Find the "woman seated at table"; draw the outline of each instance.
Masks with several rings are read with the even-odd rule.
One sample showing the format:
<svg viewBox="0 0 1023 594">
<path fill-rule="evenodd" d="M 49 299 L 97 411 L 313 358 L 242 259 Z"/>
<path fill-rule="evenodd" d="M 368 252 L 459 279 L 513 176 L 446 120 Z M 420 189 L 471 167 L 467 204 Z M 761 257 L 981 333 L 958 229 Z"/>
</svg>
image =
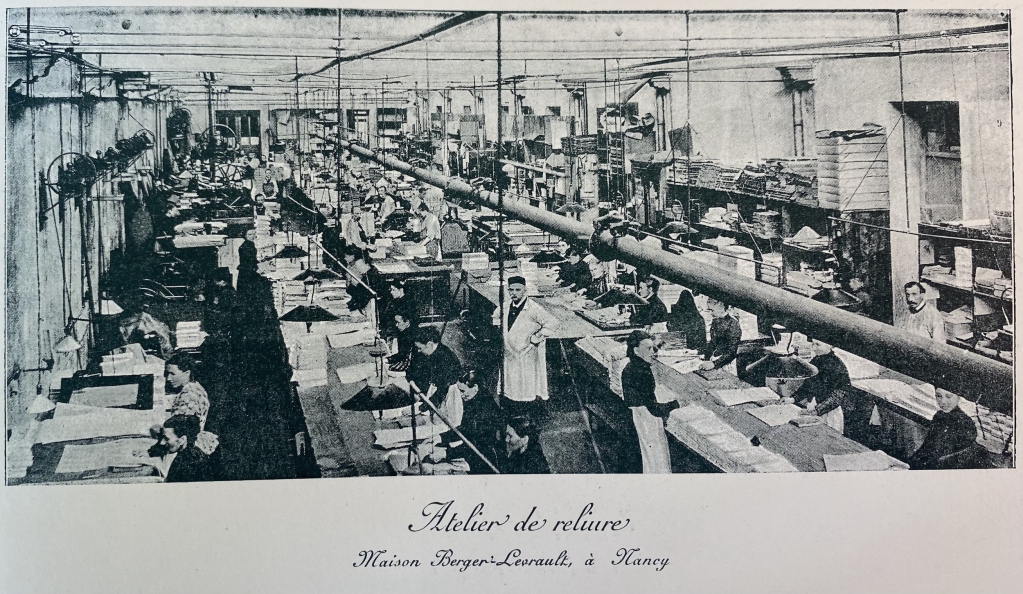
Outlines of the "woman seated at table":
<svg viewBox="0 0 1023 594">
<path fill-rule="evenodd" d="M 457 427 L 462 434 L 492 463 L 496 464 L 496 446 L 505 415 L 490 395 L 482 394 L 473 369 L 462 374 L 455 385 L 450 388 L 447 397 L 438 409 L 447 420 Z M 452 429 L 440 435 L 442 449 L 431 455 L 436 462 L 445 459 L 452 460 L 461 458 L 469 462 L 471 475 L 489 473 L 490 469 Z"/>
<path fill-rule="evenodd" d="M 504 448 L 500 449 L 496 462 L 501 474 L 550 474 L 550 469 L 539 443 L 539 430 L 529 417 L 517 416 L 509 419 L 504 427 Z"/>
<path fill-rule="evenodd" d="M 652 335 L 642 330 L 635 330 L 626 338 L 628 361 L 622 373 L 622 389 L 625 403 L 632 411 L 642 457 L 643 473 L 671 473 L 671 467 L 667 440 L 664 428 L 664 419 L 679 405 L 677 401 L 659 403 L 655 396 L 655 380 L 651 366 L 656 354 L 656 345 Z"/>
<path fill-rule="evenodd" d="M 707 370 L 718 369 L 728 366 L 734 374 L 734 363 L 741 340 L 742 332 L 738 320 L 729 314 L 727 305 L 716 299 L 708 298 L 707 303 L 713 318 L 710 330 L 710 339 L 703 352 L 706 361 L 701 365 L 701 369 Z"/>
<path fill-rule="evenodd" d="M 197 441 L 200 431 L 198 418 L 193 415 L 174 415 L 165 421 L 155 436 L 158 441 L 149 452 L 151 456 L 164 458 L 165 482 L 197 482 L 218 480 L 220 475 L 215 461 L 211 459 L 209 454 L 197 446 Z"/>
<path fill-rule="evenodd" d="M 824 417 L 829 425 L 845 433 L 845 417 L 855 413 L 852 409 L 857 408 L 849 393 L 845 390 L 851 383 L 846 366 L 829 345 L 811 337 L 807 337 L 811 345 L 814 356 L 809 363 L 819 370 L 816 375 L 805 380 L 797 392 L 792 395 L 795 403 L 807 409 L 809 413 Z M 868 423 L 871 408 L 866 411 Z"/>
<path fill-rule="evenodd" d="M 974 421 L 959 407 L 959 396 L 940 388 L 936 388 L 935 396 L 939 410 L 935 413 L 927 430 L 927 434 L 922 444 L 909 460 L 911 470 L 919 470 L 981 468 L 986 466 L 983 447 L 976 443 L 977 431 Z"/>
<path fill-rule="evenodd" d="M 396 348 L 394 353 L 387 358 L 391 371 L 403 372 L 407 370 L 415 349 L 415 327 L 412 323 L 410 315 L 403 311 L 393 311 L 394 339 L 396 343 Z"/>
<path fill-rule="evenodd" d="M 582 260 L 582 254 L 578 248 L 570 247 L 566 253 L 567 263 L 562 265 L 559 271 L 558 278 L 558 284 L 575 292 L 587 290 L 591 287 L 593 280 L 589 265 Z"/>
<path fill-rule="evenodd" d="M 701 351 L 707 346 L 707 333 L 706 322 L 696 305 L 693 293 L 687 290 L 682 290 L 668 317 L 666 325 L 669 332 L 678 332 L 685 336 L 686 348 Z"/>
<path fill-rule="evenodd" d="M 397 333 L 394 323 L 394 316 L 399 313 L 415 327 L 418 326 L 418 305 L 409 294 L 405 281 L 397 278 L 388 281 L 387 288 L 389 295 L 380 318 L 381 331 L 385 338 L 394 338 Z"/>
<path fill-rule="evenodd" d="M 219 440 L 215 434 L 205 431 L 205 427 L 210 405 L 206 390 L 194 377 L 197 372 L 197 364 L 193 358 L 185 354 L 179 353 L 170 358 L 165 365 L 166 387 L 167 393 L 176 395 L 170 409 L 171 415 L 194 416 L 198 419 L 200 433 L 195 441 L 195 445 L 210 455 L 217 447 Z"/>
<path fill-rule="evenodd" d="M 368 273 L 372 267 L 367 263 L 366 255 L 363 250 L 353 246 L 345 248 L 344 257 L 346 270 L 347 291 L 351 298 L 348 305 L 350 311 L 359 311 L 365 314 L 367 306 L 372 302 L 373 296 L 367 286 L 368 282 Z"/>
</svg>

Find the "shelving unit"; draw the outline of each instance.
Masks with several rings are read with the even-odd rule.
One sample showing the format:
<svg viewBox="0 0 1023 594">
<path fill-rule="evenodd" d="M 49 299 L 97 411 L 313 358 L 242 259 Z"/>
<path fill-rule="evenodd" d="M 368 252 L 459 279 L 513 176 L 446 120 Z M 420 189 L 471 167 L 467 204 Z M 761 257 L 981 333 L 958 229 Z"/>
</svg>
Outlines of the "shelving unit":
<svg viewBox="0 0 1023 594">
<path fill-rule="evenodd" d="M 954 225 L 920 223 L 918 229 L 921 236 L 920 279 L 938 289 L 937 307 L 944 315 L 960 308 L 970 315 L 971 335 L 948 336 L 948 344 L 1008 363 L 1012 362 L 1013 306 L 1011 236 L 1001 235 L 989 229 Z M 1001 280 L 991 286 L 977 283 L 978 270 L 999 271 Z M 957 255 L 970 261 L 957 261 Z"/>
</svg>

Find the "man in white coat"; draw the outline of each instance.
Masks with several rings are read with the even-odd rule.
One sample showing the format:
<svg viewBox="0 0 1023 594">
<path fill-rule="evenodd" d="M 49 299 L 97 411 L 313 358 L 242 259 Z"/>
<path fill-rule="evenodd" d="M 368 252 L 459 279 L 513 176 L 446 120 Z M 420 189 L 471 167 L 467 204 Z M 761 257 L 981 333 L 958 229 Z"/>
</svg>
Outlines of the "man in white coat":
<svg viewBox="0 0 1023 594">
<path fill-rule="evenodd" d="M 558 323 L 557 319 L 538 303 L 526 296 L 526 282 L 522 276 L 513 276 L 508 279 L 508 292 L 510 299 L 503 312 L 504 322 L 507 332 L 504 338 L 504 396 L 500 405 L 513 414 L 530 415 L 537 399 L 548 400 L 548 385 L 545 340 L 553 335 Z M 495 309 L 493 320 L 494 325 L 500 325 L 499 311 Z"/>
</svg>

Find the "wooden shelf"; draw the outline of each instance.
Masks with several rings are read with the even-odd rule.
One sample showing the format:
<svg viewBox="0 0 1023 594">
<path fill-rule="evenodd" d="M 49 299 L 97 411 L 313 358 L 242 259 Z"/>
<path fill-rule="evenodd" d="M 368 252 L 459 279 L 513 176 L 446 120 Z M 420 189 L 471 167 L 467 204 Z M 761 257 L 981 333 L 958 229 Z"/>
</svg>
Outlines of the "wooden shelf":
<svg viewBox="0 0 1023 594">
<path fill-rule="evenodd" d="M 752 200 L 760 202 L 768 202 L 785 206 L 794 206 L 808 209 L 837 212 L 840 209 L 818 206 L 814 206 L 805 204 L 791 200 L 783 200 L 763 195 L 757 195 L 748 193 L 733 189 L 721 189 L 675 182 L 668 179 L 667 185 L 682 188 L 690 188 L 703 191 L 717 192 L 726 194 L 730 197 L 742 198 L 748 200 Z"/>
<path fill-rule="evenodd" d="M 1001 295 L 978 290 L 975 286 L 963 286 L 950 283 L 944 280 L 927 275 L 921 275 L 921 280 L 942 287 L 948 288 L 982 297 L 1003 301 L 1007 303 L 1013 303 L 1014 299 L 1012 295 Z"/>
</svg>

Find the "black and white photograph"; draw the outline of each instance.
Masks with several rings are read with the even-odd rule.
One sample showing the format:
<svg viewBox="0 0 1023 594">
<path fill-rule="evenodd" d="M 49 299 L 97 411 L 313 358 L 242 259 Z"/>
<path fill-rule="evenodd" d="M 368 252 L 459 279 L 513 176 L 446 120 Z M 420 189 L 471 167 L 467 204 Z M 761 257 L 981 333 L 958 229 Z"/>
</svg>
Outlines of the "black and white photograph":
<svg viewBox="0 0 1023 594">
<path fill-rule="evenodd" d="M 547 475 L 555 488 L 570 475 L 600 475 L 641 492 L 656 484 L 683 494 L 689 485 L 784 484 L 806 473 L 825 473 L 847 485 L 888 472 L 899 485 L 952 471 L 959 481 L 1015 476 L 1013 88 L 1009 9 L 720 9 L 692 6 L 643 11 L 626 3 L 568 10 L 371 6 L 225 6 L 41 6 L 7 8 L 5 159 L 5 483 L 8 491 L 156 495 L 173 483 L 223 483 L 316 479 L 343 493 L 348 485 L 393 492 L 486 485 L 492 493 L 520 484 L 501 475 Z M 481 532 L 503 528 L 496 506 L 416 502 L 400 514 L 410 532 L 437 530 L 454 515 Z M 619 530 L 590 503 L 570 530 Z M 362 552 L 365 567 L 402 563 L 395 552 Z M 622 547 L 615 566 L 660 564 Z"/>
</svg>

